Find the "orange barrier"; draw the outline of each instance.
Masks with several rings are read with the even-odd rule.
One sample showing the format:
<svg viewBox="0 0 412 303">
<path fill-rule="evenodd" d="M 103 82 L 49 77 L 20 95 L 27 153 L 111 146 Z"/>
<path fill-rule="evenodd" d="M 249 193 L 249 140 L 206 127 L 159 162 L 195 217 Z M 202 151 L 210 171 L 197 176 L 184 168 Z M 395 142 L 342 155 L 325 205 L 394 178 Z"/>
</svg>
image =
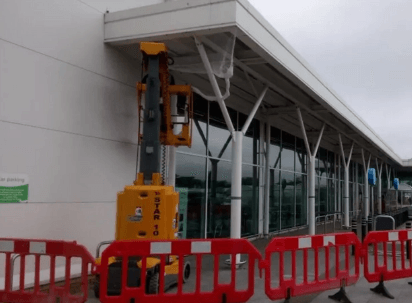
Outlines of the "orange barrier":
<svg viewBox="0 0 412 303">
<path fill-rule="evenodd" d="M 100 299 L 102 303 L 121 302 L 130 302 L 130 298 L 140 303 L 157 303 L 166 302 L 170 303 L 193 302 L 205 303 L 238 302 L 247 302 L 254 292 L 255 262 L 261 260 L 261 256 L 258 250 L 246 239 L 212 239 L 210 240 L 183 240 L 161 241 L 115 241 L 103 251 L 101 262 Z M 176 281 L 183 281 L 183 260 L 186 255 L 193 255 L 196 259 L 196 284 L 194 292 L 188 293 L 182 291 L 182 283 L 177 283 L 177 293 L 165 293 L 165 267 L 170 256 L 177 256 L 180 261 L 178 275 Z M 108 295 L 109 265 L 109 258 L 119 258 L 126 260 L 137 256 L 141 257 L 140 283 L 134 287 L 128 287 L 128 270 L 129 262 L 122 262 L 120 294 L 116 295 Z M 219 265 L 219 255 L 230 255 L 232 260 L 236 260 L 236 254 L 248 254 L 248 288 L 244 290 L 236 290 L 236 265 L 234 261 L 230 266 L 231 278 L 231 283 L 218 283 Z M 160 280 L 158 294 L 148 294 L 146 290 L 146 282 L 147 261 L 149 257 L 160 258 L 159 271 Z M 213 291 L 201 291 L 201 272 L 203 255 L 214 255 L 213 278 Z"/>
<path fill-rule="evenodd" d="M 89 264 L 94 264 L 94 259 L 85 247 L 74 242 L 47 240 L 21 239 L 6 239 L 2 238 L 0 241 L 0 254 L 5 254 L 5 286 L 3 290 L 0 290 L 0 302 L 24 303 L 55 302 L 59 298 L 61 303 L 82 303 L 86 301 L 88 297 L 88 272 Z M 70 286 L 71 258 L 81 258 L 81 285 L 82 295 L 75 295 L 70 293 Z M 50 282 L 47 292 L 40 291 L 40 260 L 41 256 L 50 256 Z M 35 258 L 34 283 L 34 290 L 29 292 L 25 290 L 25 275 L 26 257 L 33 254 Z M 56 257 L 64 257 L 66 261 L 65 270 L 65 285 L 61 287 L 56 286 L 55 275 Z M 18 289 L 12 289 L 12 280 L 13 276 L 11 254 L 17 254 L 20 256 L 19 285 Z"/>
<path fill-rule="evenodd" d="M 333 298 L 338 299 L 346 297 L 344 286 L 353 284 L 357 282 L 359 278 L 359 271 L 361 244 L 357 237 L 354 233 L 343 233 L 339 234 L 332 234 L 309 236 L 302 236 L 275 238 L 270 242 L 265 251 L 265 260 L 261 262 L 260 267 L 265 270 L 265 291 L 270 300 L 289 299 L 293 297 L 341 287 L 341 291 L 336 294 Z M 300 284 L 297 280 L 297 252 L 302 250 L 303 256 L 303 280 Z M 308 277 L 309 273 L 308 250 L 313 250 L 314 254 L 314 281 L 309 281 Z M 291 277 L 287 278 L 285 274 L 285 255 L 288 251 L 291 255 Z M 324 248 L 325 254 L 324 258 L 325 270 L 324 278 L 320 277 L 319 269 L 320 261 L 320 250 Z M 355 247 L 354 263 L 355 267 L 355 273 L 351 275 L 350 270 L 351 246 Z M 343 257 L 339 253 L 340 247 L 344 247 L 344 266 L 342 269 L 339 262 Z M 279 253 L 279 258 L 277 264 L 272 264 L 272 254 Z M 333 262 L 330 262 L 330 252 L 331 248 L 335 248 L 335 257 Z M 278 287 L 272 287 L 271 282 L 273 278 L 278 279 L 279 283 Z M 272 273 L 272 265 L 277 265 L 278 272 Z M 335 274 L 332 278 L 331 271 L 334 266 L 335 270 Z"/>
<path fill-rule="evenodd" d="M 379 282 L 378 286 L 370 290 L 381 294 L 389 298 L 394 298 L 389 292 L 384 285 L 384 281 L 412 277 L 412 259 L 410 254 L 408 257 L 405 251 L 407 246 L 411 247 L 412 230 L 401 230 L 397 231 L 382 231 L 370 232 L 366 237 L 363 244 L 364 268 L 364 275 L 368 282 Z M 370 266 L 369 253 L 369 248 L 373 248 L 373 266 Z M 381 254 L 378 245 L 382 245 L 382 264 L 379 264 L 379 255 Z M 388 253 L 387 245 L 389 245 L 391 249 L 390 253 Z M 400 257 L 400 262 L 397 261 L 397 257 Z M 409 248 L 409 255 L 411 250 Z"/>
</svg>

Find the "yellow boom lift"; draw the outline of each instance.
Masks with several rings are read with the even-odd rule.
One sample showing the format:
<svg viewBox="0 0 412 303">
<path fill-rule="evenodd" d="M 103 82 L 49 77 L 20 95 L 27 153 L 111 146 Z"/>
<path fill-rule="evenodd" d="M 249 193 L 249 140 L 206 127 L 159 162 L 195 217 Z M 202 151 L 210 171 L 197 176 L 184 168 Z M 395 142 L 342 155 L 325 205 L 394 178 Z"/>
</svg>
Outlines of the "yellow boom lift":
<svg viewBox="0 0 412 303">
<path fill-rule="evenodd" d="M 161 150 L 162 146 L 191 146 L 191 134 L 193 109 L 193 96 L 191 86 L 187 85 L 174 85 L 174 81 L 170 77 L 168 69 L 168 56 L 166 46 L 161 43 L 142 42 L 140 46 L 143 56 L 143 65 L 146 76 L 137 85 L 137 92 L 139 119 L 140 170 L 133 185 L 126 186 L 123 192 L 117 194 L 116 240 L 169 240 L 178 238 L 179 205 L 179 195 L 172 186 L 165 185 L 160 172 L 162 164 Z M 147 258 L 146 293 L 157 293 L 159 289 L 160 260 L 156 258 Z M 121 260 L 112 258 L 109 263 L 108 295 L 119 295 L 121 287 Z M 166 259 L 165 274 L 165 288 L 177 283 L 179 263 L 185 261 L 169 255 Z M 128 263 L 128 287 L 136 287 L 140 286 L 140 278 L 141 260 L 137 256 L 134 260 L 122 260 Z M 190 277 L 190 262 L 184 264 L 183 283 Z M 96 275 L 95 294 L 99 297 L 99 275 Z M 99 257 L 95 262 L 99 269 L 100 261 Z"/>
</svg>

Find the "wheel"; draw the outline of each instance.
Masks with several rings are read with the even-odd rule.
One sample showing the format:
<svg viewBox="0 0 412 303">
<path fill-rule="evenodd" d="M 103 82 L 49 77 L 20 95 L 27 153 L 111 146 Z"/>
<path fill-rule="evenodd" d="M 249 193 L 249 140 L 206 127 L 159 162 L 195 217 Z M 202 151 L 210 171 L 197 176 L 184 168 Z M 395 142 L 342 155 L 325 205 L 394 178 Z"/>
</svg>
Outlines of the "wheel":
<svg viewBox="0 0 412 303">
<path fill-rule="evenodd" d="M 93 291 L 94 289 L 94 294 L 96 298 L 99 298 L 100 292 L 100 284 L 99 279 L 96 279 L 95 283 L 94 284 Z"/>
<path fill-rule="evenodd" d="M 188 280 L 190 276 L 191 271 L 190 262 L 186 262 L 184 265 L 183 272 L 183 283 L 186 283 Z"/>
<path fill-rule="evenodd" d="M 159 291 L 159 272 L 156 272 L 151 275 L 148 276 L 147 281 L 147 293 L 150 294 L 157 294 Z"/>
</svg>

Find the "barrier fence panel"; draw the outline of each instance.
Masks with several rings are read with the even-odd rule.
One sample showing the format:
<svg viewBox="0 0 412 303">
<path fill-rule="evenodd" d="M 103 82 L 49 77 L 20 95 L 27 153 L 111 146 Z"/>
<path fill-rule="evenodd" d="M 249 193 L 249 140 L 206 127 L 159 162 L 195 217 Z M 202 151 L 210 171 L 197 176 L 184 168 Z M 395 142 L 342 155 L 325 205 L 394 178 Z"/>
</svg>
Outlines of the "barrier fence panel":
<svg viewBox="0 0 412 303">
<path fill-rule="evenodd" d="M 340 233 L 334 234 L 277 238 L 272 240 L 267 247 L 265 251 L 265 260 L 261 262 L 260 267 L 265 269 L 265 291 L 267 295 L 271 300 L 288 299 L 292 297 L 304 295 L 341 287 L 341 291 L 334 296 L 335 299 L 342 299 L 347 296 L 344 290 L 344 286 L 353 284 L 357 282 L 359 278 L 359 271 L 361 244 L 357 237 L 354 233 Z M 351 246 L 355 246 L 355 256 L 351 255 Z M 299 253 L 302 258 L 296 258 Z M 274 254 L 278 258 L 273 260 Z M 351 272 L 351 264 L 354 268 Z M 310 276 L 314 273 L 313 277 Z"/>
<path fill-rule="evenodd" d="M 254 294 L 255 261 L 261 261 L 261 254 L 247 239 L 181 240 L 167 241 L 115 241 L 103 251 L 100 270 L 100 299 L 102 303 L 117 302 L 128 302 L 132 299 L 140 303 L 149 303 L 166 302 L 170 303 L 193 302 L 205 303 L 238 302 L 246 302 Z M 248 262 L 243 266 L 247 267 L 247 273 L 243 270 L 237 270 L 235 262 L 225 266 L 221 264 L 223 254 L 234 260 L 238 254 L 248 257 Z M 194 277 L 188 278 L 189 282 L 195 280 L 192 291 L 184 291 L 182 281 L 185 281 L 186 269 L 186 264 L 183 260 L 191 260 L 194 267 Z M 165 289 L 166 281 L 174 271 L 177 286 L 173 290 Z M 238 272 L 243 272 L 247 279 L 247 288 L 239 289 L 236 282 L 239 278 Z M 118 282 L 118 292 L 113 292 L 110 287 L 114 285 L 113 280 L 116 276 L 115 267 L 121 268 L 120 274 L 117 274 Z M 152 277 L 158 273 L 158 288 L 154 293 L 149 290 L 152 285 Z M 138 262 L 138 281 L 134 281 L 132 270 L 134 261 Z M 206 265 L 201 263 L 205 256 L 212 257 L 213 261 Z M 173 272 L 169 269 L 175 258 L 179 260 Z M 227 284 L 219 281 L 222 274 L 227 276 L 225 280 L 231 280 Z M 206 278 L 208 272 L 210 283 L 202 280 Z M 210 289 L 204 290 L 205 284 Z M 157 264 L 155 268 L 152 264 Z"/>
<path fill-rule="evenodd" d="M 378 286 L 372 289 L 371 290 L 393 299 L 393 297 L 384 286 L 383 281 L 412 277 L 412 264 L 411 251 L 409 248 L 409 257 L 406 252 L 408 245 L 411 249 L 412 231 L 410 230 L 400 230 L 398 231 L 382 231 L 370 232 L 366 237 L 363 244 L 364 268 L 364 275 L 368 282 L 379 282 Z"/>
<path fill-rule="evenodd" d="M 0 287 L 0 302 L 23 302 L 27 303 L 48 302 L 56 302 L 57 299 L 62 303 L 81 303 L 86 301 L 88 296 L 88 280 L 89 268 L 93 267 L 94 259 L 85 247 L 74 242 L 47 240 L 21 239 L 14 239 L 0 238 L 0 255 L 4 256 L 5 263 L 4 278 L 4 288 Z M 71 294 L 70 289 L 71 258 L 80 259 L 81 275 L 81 294 Z M 40 289 L 41 280 L 41 271 L 40 260 L 45 257 L 49 258 L 50 266 L 47 266 L 47 275 L 51 278 L 47 281 L 48 285 L 46 292 Z M 63 258 L 65 261 L 64 278 L 64 286 L 56 286 L 56 258 Z M 12 255 L 19 256 L 19 269 L 17 273 L 19 284 L 18 286 L 13 286 L 13 266 L 14 264 Z M 26 272 L 26 267 L 34 266 L 34 272 L 30 273 Z M 28 259 L 33 259 L 34 264 L 29 264 Z M 31 290 L 28 290 L 26 286 L 29 281 Z M 28 275 L 33 278 L 33 283 L 31 283 L 32 278 L 28 279 Z"/>
</svg>

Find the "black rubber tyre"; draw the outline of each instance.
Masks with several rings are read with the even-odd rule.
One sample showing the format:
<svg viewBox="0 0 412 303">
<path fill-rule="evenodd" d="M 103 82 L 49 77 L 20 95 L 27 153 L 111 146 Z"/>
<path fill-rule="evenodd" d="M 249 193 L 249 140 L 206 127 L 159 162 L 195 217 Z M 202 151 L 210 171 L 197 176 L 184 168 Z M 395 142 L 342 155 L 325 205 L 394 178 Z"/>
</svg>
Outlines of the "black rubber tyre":
<svg viewBox="0 0 412 303">
<path fill-rule="evenodd" d="M 159 290 L 159 272 L 155 272 L 147 278 L 147 293 L 150 294 L 158 294 Z"/>
<path fill-rule="evenodd" d="M 187 282 L 189 278 L 191 273 L 191 269 L 190 262 L 186 262 L 184 265 L 183 270 L 183 283 L 186 283 Z"/>
<path fill-rule="evenodd" d="M 93 291 L 94 289 L 94 294 L 96 298 L 99 298 L 100 292 L 100 281 L 98 280 L 96 280 L 94 284 Z"/>
</svg>

